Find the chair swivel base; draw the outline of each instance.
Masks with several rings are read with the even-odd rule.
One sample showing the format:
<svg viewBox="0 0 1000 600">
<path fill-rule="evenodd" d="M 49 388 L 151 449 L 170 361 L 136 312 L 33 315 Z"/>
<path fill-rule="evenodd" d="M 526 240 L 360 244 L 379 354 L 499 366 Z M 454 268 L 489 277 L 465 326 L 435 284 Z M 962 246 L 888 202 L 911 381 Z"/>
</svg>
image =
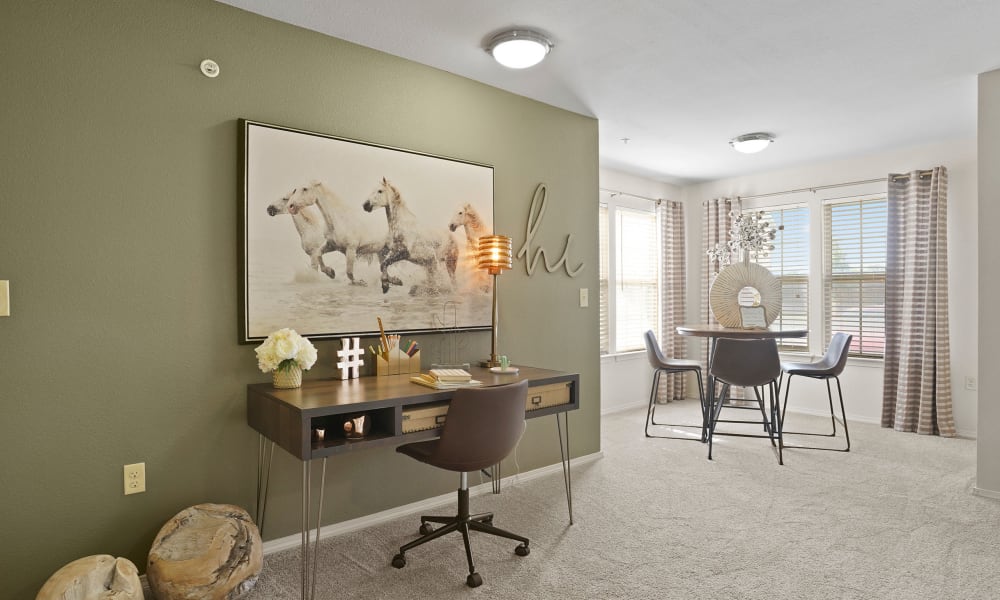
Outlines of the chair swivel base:
<svg viewBox="0 0 1000 600">
<path fill-rule="evenodd" d="M 466 584 L 473 588 L 480 586 L 484 580 L 476 571 L 472 555 L 469 535 L 470 531 L 477 531 L 521 542 L 514 550 L 515 554 L 522 557 L 530 554 L 529 539 L 493 526 L 493 513 L 470 515 L 468 511 L 468 489 L 459 489 L 459 515 L 447 517 L 439 516 L 420 516 L 421 524 L 419 530 L 421 537 L 402 546 L 398 554 L 393 557 L 391 564 L 396 568 L 402 568 L 406 566 L 405 552 L 449 533 L 457 531 L 462 534 L 469 569 Z M 438 523 L 444 526 L 434 529 L 429 523 Z"/>
</svg>

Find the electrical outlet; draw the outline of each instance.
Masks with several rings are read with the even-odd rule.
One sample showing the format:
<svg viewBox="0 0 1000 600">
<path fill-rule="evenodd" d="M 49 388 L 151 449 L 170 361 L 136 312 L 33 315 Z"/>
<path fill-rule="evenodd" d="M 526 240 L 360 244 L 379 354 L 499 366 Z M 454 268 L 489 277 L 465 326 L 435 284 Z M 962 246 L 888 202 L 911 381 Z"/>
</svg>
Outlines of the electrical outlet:
<svg viewBox="0 0 1000 600">
<path fill-rule="evenodd" d="M 124 465 L 124 494 L 127 495 L 146 492 L 145 463 L 136 463 L 134 464 Z"/>
<path fill-rule="evenodd" d="M 580 288 L 579 293 L 579 307 L 585 308 L 589 306 L 589 288 Z"/>
<path fill-rule="evenodd" d="M 965 376 L 965 388 L 971 391 L 975 391 L 978 389 L 978 385 L 977 378 L 973 376 Z"/>
</svg>

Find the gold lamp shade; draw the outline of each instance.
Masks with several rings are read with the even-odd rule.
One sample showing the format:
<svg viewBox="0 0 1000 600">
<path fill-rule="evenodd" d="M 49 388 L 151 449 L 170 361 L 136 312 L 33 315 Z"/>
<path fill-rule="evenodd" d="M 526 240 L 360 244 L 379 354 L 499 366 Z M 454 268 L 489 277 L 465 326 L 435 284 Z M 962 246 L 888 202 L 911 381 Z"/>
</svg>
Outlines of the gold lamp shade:
<svg viewBox="0 0 1000 600">
<path fill-rule="evenodd" d="M 510 237 L 502 235 L 488 235 L 479 237 L 476 257 L 478 268 L 487 271 L 493 276 L 512 268 L 512 241 Z"/>
</svg>

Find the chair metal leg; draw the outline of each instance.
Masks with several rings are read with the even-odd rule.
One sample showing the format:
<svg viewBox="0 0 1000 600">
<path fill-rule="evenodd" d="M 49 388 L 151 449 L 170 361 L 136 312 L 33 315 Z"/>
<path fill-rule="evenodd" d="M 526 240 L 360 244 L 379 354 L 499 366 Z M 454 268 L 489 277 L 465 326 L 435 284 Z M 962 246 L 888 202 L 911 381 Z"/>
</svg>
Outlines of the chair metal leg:
<svg viewBox="0 0 1000 600">
<path fill-rule="evenodd" d="M 829 451 L 850 452 L 849 434 L 844 405 L 841 385 L 837 376 L 833 376 L 837 384 L 839 401 L 841 409 L 841 419 L 836 418 L 832 396 L 832 390 L 829 381 L 831 377 L 825 376 L 824 379 L 827 387 L 832 429 L 831 433 L 788 431 L 787 434 L 821 437 L 836 437 L 837 433 L 836 424 L 839 419 L 844 428 L 846 448 L 832 448 L 798 445 L 786 445 L 785 448 L 824 450 Z M 790 389 L 791 373 L 785 388 L 785 396 L 781 416 L 782 426 L 786 415 L 789 390 Z"/>
<path fill-rule="evenodd" d="M 702 421 L 701 425 L 689 424 L 659 423 L 655 422 L 656 396 L 662 374 L 682 374 L 687 371 L 670 371 L 663 369 L 657 369 L 654 374 L 645 426 L 645 436 L 649 438 L 705 441 L 705 426 L 706 412 L 703 387 L 700 370 L 694 370 L 698 380 L 698 387 Z M 701 429 L 701 434 L 699 438 L 649 434 L 649 425 L 660 426 Z"/>
</svg>

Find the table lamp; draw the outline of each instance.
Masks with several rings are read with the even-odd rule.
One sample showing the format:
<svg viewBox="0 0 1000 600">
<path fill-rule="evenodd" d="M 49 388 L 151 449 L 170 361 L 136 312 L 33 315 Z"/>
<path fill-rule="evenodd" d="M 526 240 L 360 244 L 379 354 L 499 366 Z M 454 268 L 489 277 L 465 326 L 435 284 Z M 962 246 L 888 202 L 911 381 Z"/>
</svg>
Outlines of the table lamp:
<svg viewBox="0 0 1000 600">
<path fill-rule="evenodd" d="M 491 353 L 488 361 L 484 361 L 483 365 L 489 367 L 501 366 L 497 353 L 498 308 L 497 299 L 497 275 L 504 271 L 512 268 L 512 244 L 511 237 L 497 234 L 482 236 L 478 240 L 477 252 L 476 256 L 478 268 L 486 271 L 493 276 L 492 320 L 491 339 Z"/>
</svg>

